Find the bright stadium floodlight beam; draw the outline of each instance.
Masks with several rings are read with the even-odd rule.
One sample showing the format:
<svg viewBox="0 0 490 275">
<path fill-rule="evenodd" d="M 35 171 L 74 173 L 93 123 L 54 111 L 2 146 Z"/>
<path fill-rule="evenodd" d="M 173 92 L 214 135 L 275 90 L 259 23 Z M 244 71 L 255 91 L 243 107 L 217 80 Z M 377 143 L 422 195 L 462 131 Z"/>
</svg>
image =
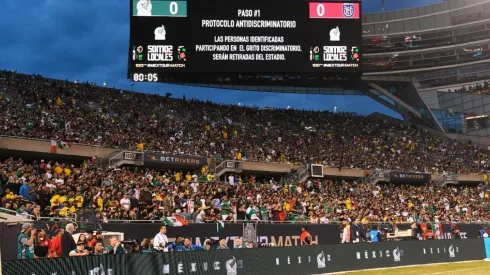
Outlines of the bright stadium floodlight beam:
<svg viewBox="0 0 490 275">
<path fill-rule="evenodd" d="M 108 82 L 103 82 L 103 85 L 104 87 L 107 86 Z"/>
</svg>

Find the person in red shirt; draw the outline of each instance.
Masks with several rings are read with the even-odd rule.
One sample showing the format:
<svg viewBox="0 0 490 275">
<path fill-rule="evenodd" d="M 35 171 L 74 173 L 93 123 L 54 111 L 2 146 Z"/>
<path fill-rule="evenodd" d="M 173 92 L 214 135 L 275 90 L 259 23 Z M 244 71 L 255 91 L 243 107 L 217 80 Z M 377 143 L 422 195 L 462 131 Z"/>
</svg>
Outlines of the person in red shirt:
<svg viewBox="0 0 490 275">
<path fill-rule="evenodd" d="M 64 229 L 60 228 L 56 231 L 56 235 L 52 238 L 49 248 L 49 256 L 50 258 L 59 257 L 61 256 L 62 249 L 61 246 L 61 237 L 64 233 Z"/>
<path fill-rule="evenodd" d="M 311 236 L 309 232 L 307 231 L 307 227 L 305 226 L 302 227 L 302 232 L 300 237 L 301 243 L 301 245 L 310 245 L 311 241 Z"/>
<path fill-rule="evenodd" d="M 88 237 L 87 235 L 87 245 L 89 248 L 93 248 L 97 242 L 97 240 L 93 234 L 93 230 L 88 230 L 87 233 Z"/>
<path fill-rule="evenodd" d="M 435 233 L 432 231 L 430 226 L 428 226 L 426 230 L 423 234 L 423 236 L 422 234 L 423 240 L 433 240 L 437 239 Z"/>
</svg>

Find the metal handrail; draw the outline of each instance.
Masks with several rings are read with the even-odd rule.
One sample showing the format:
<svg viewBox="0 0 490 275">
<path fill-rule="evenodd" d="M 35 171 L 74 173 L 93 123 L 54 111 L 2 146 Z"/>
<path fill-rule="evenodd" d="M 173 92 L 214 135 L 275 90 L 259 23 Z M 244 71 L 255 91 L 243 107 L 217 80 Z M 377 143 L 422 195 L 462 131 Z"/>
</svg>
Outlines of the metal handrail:
<svg viewBox="0 0 490 275">
<path fill-rule="evenodd" d="M 77 214 L 75 213 L 68 213 L 68 215 L 74 216 L 72 217 L 41 217 L 37 218 L 37 217 L 31 214 L 24 214 L 20 215 L 20 214 L 13 210 L 1 207 L 0 208 L 0 212 L 14 216 L 26 216 L 28 220 L 29 219 L 35 221 L 45 221 L 43 220 L 50 221 L 63 221 L 76 222 L 77 218 Z"/>
</svg>

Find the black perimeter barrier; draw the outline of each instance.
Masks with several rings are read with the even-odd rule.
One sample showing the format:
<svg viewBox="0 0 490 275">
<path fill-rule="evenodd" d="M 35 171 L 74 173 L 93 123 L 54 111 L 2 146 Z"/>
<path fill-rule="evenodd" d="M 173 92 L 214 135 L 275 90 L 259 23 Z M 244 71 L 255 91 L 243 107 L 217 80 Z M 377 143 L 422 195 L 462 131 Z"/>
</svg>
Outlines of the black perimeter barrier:
<svg viewBox="0 0 490 275">
<path fill-rule="evenodd" d="M 177 236 L 190 237 L 193 243 L 202 247 L 206 238 L 216 239 L 222 237 L 226 237 L 228 246 L 232 247 L 235 239 L 243 236 L 243 224 L 226 224 L 222 231 L 218 233 L 216 224 L 212 223 L 208 224 L 192 224 L 182 227 L 167 227 L 167 235 L 170 242 L 173 242 Z M 273 243 L 279 247 L 300 246 L 300 237 L 302 224 L 257 224 L 257 242 L 262 243 Z M 140 242 L 145 238 L 153 238 L 159 231 L 160 223 L 115 223 L 99 224 L 97 227 L 92 224 L 78 222 L 79 227 L 82 231 L 87 229 L 108 231 L 113 232 L 122 232 L 126 240 L 132 239 Z M 341 240 L 341 230 L 339 225 L 329 224 L 308 224 L 308 230 L 312 237 L 311 244 L 318 245 L 326 245 L 339 244 Z M 13 225 L 0 224 L 0 233 L 2 236 L 1 251 L 17 251 L 17 239 L 21 228 L 21 224 Z M 462 239 L 467 239 L 478 238 L 479 224 L 457 224 Z M 34 222 L 36 228 L 42 228 L 46 230 L 49 235 L 53 235 L 55 230 L 59 227 L 64 227 L 66 224 L 53 222 Z M 449 224 L 443 225 L 444 239 L 451 239 L 451 229 Z M 16 253 L 3 253 L 2 260 L 16 260 Z M 398 229 L 406 229 L 410 228 L 410 224 L 399 224 Z M 378 224 L 379 228 L 393 226 L 388 224 Z"/>
<path fill-rule="evenodd" d="M 243 236 L 243 224 L 226 224 L 221 232 L 218 233 L 216 224 L 212 223 L 210 224 L 193 224 L 183 227 L 167 227 L 167 237 L 174 238 L 178 236 L 187 237 L 191 237 L 194 244 L 201 246 L 206 238 L 218 239 L 220 237 L 226 237 L 228 242 L 228 246 L 232 247 L 234 239 Z M 300 246 L 300 239 L 301 229 L 305 224 L 257 224 L 257 242 L 275 243 L 278 246 Z M 160 224 L 146 224 L 133 223 L 129 224 L 102 224 L 103 231 L 120 232 L 124 233 L 125 239 L 136 239 L 140 241 L 144 238 L 150 238 L 155 236 L 159 231 Z M 340 243 L 341 237 L 341 230 L 339 225 L 333 224 L 306 224 L 309 232 L 312 237 L 312 244 L 319 245 L 328 245 Z M 479 224 L 457 224 L 462 239 L 473 238 L 478 238 Z M 443 224 L 444 239 L 451 239 L 451 224 Z M 409 229 L 411 224 L 399 224 L 398 229 Z M 379 224 L 378 227 L 392 227 L 392 225 L 386 224 Z"/>
<path fill-rule="evenodd" d="M 3 261 L 3 275 L 102 275 L 127 275 L 142 274 L 149 275 L 172 274 L 224 274 L 228 275 L 243 274 L 292 274 L 296 275 L 307 274 L 321 274 L 335 272 L 365 269 L 423 264 L 476 260 L 480 260 L 486 257 L 483 239 L 456 240 L 388 242 L 371 244 L 367 243 L 354 244 L 319 245 L 317 246 L 223 250 L 180 252 L 134 254 L 78 257 L 66 258 L 25 260 Z"/>
</svg>

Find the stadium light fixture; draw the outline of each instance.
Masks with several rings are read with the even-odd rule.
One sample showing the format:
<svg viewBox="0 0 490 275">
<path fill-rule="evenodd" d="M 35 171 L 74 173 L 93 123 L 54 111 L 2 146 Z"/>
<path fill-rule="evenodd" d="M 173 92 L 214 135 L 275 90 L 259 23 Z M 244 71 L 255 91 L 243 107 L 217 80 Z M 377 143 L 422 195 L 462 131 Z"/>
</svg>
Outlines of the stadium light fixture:
<svg viewBox="0 0 490 275">
<path fill-rule="evenodd" d="M 103 82 L 103 86 L 106 87 L 108 83 L 109 82 Z"/>
<path fill-rule="evenodd" d="M 78 82 L 78 80 L 75 80 L 74 83 L 77 84 Z"/>
</svg>

